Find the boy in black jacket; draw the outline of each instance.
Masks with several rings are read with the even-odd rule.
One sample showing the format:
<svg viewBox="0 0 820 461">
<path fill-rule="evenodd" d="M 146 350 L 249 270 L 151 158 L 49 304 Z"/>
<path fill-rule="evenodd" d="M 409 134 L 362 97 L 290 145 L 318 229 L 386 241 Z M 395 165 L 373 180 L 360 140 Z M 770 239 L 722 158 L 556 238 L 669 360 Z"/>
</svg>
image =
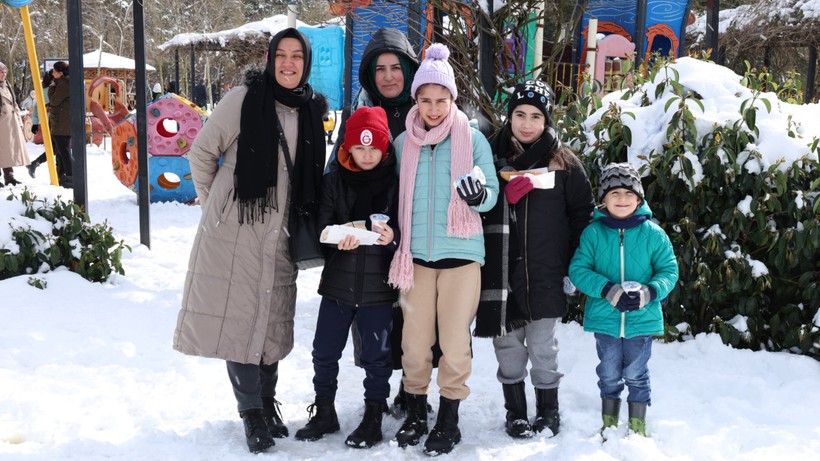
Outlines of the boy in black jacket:
<svg viewBox="0 0 820 461">
<path fill-rule="evenodd" d="M 337 244 L 329 245 L 318 292 L 322 295 L 313 346 L 315 403 L 310 407 L 311 417 L 306 426 L 294 435 L 298 440 L 313 441 L 340 429 L 334 403 L 337 387 L 338 363 L 346 343 L 351 324 L 355 321 L 362 340 L 361 363 L 366 372 L 364 381 L 365 411 L 361 424 L 346 440 L 348 447 L 369 448 L 382 439 L 381 423 L 390 389 L 389 381 L 392 371 L 390 336 L 392 325 L 392 308 L 398 293 L 386 283 L 391 261 L 396 248 L 397 232 L 386 222 L 395 223 L 398 209 L 398 181 L 395 155 L 391 145 L 386 113 L 381 107 L 360 107 L 349 117 L 342 145 L 329 173 L 325 175 L 318 219 L 319 231 L 330 225 L 365 220 L 368 229 L 381 235 L 374 245 L 361 245 L 355 236 L 348 234 Z M 388 219 L 371 223 L 371 214 L 385 215 Z"/>
</svg>

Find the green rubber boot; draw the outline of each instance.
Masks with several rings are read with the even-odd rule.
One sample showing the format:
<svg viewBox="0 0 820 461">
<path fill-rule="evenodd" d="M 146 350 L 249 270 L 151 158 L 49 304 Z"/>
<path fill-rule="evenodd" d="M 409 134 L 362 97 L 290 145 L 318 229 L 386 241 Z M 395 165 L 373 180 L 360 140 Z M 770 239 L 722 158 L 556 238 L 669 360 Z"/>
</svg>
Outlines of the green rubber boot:
<svg viewBox="0 0 820 461">
<path fill-rule="evenodd" d="M 601 428 L 601 432 L 610 427 L 617 427 L 619 420 L 619 415 L 621 400 L 614 400 L 602 399 L 602 419 L 603 423 Z"/>
<path fill-rule="evenodd" d="M 646 437 L 646 414 L 647 404 L 643 403 L 628 403 L 629 423 L 629 430 L 634 433 Z"/>
</svg>

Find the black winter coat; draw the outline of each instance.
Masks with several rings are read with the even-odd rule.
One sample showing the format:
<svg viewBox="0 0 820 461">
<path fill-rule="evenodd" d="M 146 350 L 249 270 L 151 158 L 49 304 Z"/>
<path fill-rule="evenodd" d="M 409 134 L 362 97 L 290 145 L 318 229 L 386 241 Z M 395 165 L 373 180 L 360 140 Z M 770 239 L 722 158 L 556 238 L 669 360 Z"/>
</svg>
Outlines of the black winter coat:
<svg viewBox="0 0 820 461">
<path fill-rule="evenodd" d="M 377 304 L 393 304 L 398 298 L 398 292 L 387 284 L 390 265 L 397 245 L 362 245 L 352 251 L 339 251 L 336 245 L 325 244 L 326 258 L 318 291 L 321 295 L 342 303 L 357 306 L 363 306 Z M 340 166 L 334 162 L 329 173 L 324 176 L 322 194 L 318 217 L 318 227 L 320 231 L 330 224 L 342 224 L 353 221 L 353 207 L 357 196 L 356 191 L 345 183 L 339 171 Z M 370 213 L 381 213 L 390 216 L 389 225 L 393 229 L 395 242 L 399 242 L 399 230 L 396 225 L 398 221 L 398 176 L 393 173 L 388 187 L 375 202 L 384 204 Z M 386 166 L 383 161 L 379 166 L 395 170 L 395 161 Z"/>
<path fill-rule="evenodd" d="M 563 291 L 563 277 L 567 274 L 570 261 L 579 244 L 581 233 L 590 221 L 594 205 L 590 183 L 582 165 L 578 162 L 563 170 L 555 170 L 555 186 L 551 189 L 534 189 L 513 206 L 514 216 L 511 228 L 510 261 L 509 273 L 511 293 L 508 308 L 520 311 L 531 320 L 563 317 L 567 311 L 566 295 Z"/>
<path fill-rule="evenodd" d="M 478 309 L 474 334 L 479 337 L 497 337 L 539 319 L 563 317 L 567 311 L 567 302 L 563 287 L 563 277 L 567 274 L 570 261 L 579 244 L 581 233 L 590 221 L 594 205 L 591 186 L 582 164 L 568 148 L 560 145 L 552 135 L 552 130 L 509 165 L 518 171 L 548 166 L 555 176 L 554 187 L 550 189 L 533 189 L 514 205 L 508 204 L 504 192 L 507 182 L 500 179 L 500 197 L 495 207 L 483 215 L 485 238 L 485 263 L 481 272 L 482 291 Z M 511 132 L 508 123 L 492 144 L 497 169 L 506 165 Z"/>
</svg>

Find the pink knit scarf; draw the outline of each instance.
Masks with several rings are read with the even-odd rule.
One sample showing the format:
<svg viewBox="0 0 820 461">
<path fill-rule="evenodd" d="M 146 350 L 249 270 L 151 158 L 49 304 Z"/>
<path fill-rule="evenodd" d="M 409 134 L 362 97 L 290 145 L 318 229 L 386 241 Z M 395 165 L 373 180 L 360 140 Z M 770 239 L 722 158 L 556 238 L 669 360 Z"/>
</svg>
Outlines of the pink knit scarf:
<svg viewBox="0 0 820 461">
<path fill-rule="evenodd" d="M 473 169 L 473 149 L 471 137 L 471 129 L 466 115 L 453 103 L 446 119 L 439 125 L 428 131 L 416 105 L 411 108 L 406 118 L 406 132 L 402 154 L 400 170 L 399 207 L 399 224 L 402 234 L 400 245 L 392 261 L 388 280 L 391 285 L 404 292 L 413 287 L 413 270 L 412 255 L 410 251 L 413 201 L 415 182 L 421 146 L 438 144 L 450 135 L 451 139 L 450 160 L 451 183 Z M 447 237 L 468 238 L 482 233 L 482 224 L 478 213 L 461 200 L 455 189 L 451 187 L 451 194 L 447 214 Z M 439 150 L 438 155 L 447 154 Z"/>
</svg>

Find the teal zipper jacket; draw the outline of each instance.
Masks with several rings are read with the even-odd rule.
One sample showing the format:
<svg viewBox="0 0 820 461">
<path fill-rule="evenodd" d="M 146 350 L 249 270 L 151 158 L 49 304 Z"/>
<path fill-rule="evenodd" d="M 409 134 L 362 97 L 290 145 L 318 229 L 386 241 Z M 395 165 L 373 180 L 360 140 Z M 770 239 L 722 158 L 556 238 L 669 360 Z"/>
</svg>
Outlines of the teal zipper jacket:
<svg viewBox="0 0 820 461">
<path fill-rule="evenodd" d="M 467 238 L 447 237 L 447 213 L 452 188 L 451 169 L 451 135 L 447 137 L 435 146 L 426 145 L 421 146 L 414 190 L 411 222 L 412 228 L 410 247 L 412 257 L 431 262 L 447 258 L 454 258 L 475 261 L 484 264 L 485 253 L 483 233 Z M 473 163 L 481 168 L 486 177 L 487 196 L 481 204 L 470 208 L 480 213 L 488 211 L 493 208 L 498 198 L 499 186 L 490 145 L 482 133 L 471 125 L 471 135 L 473 150 Z M 402 152 L 406 133 L 402 133 L 395 142 L 398 160 L 396 169 L 400 170 Z"/>
<path fill-rule="evenodd" d="M 570 279 L 580 291 L 588 296 L 584 309 L 584 330 L 616 337 L 630 338 L 643 335 L 662 335 L 664 331 L 663 311 L 660 301 L 668 297 L 678 280 L 678 266 L 670 240 L 664 231 L 651 221 L 652 213 L 645 200 L 634 214 L 647 216 L 646 220 L 633 228 L 617 229 L 607 227 L 601 220 L 605 215 L 601 207 L 594 209 L 593 221 L 582 233 L 580 244 L 570 264 L 569 273 Z M 621 313 L 602 296 L 602 291 L 607 282 L 620 283 L 624 281 L 635 281 L 655 288 L 657 298 L 637 311 Z M 623 279 L 621 274 L 623 265 Z"/>
</svg>

